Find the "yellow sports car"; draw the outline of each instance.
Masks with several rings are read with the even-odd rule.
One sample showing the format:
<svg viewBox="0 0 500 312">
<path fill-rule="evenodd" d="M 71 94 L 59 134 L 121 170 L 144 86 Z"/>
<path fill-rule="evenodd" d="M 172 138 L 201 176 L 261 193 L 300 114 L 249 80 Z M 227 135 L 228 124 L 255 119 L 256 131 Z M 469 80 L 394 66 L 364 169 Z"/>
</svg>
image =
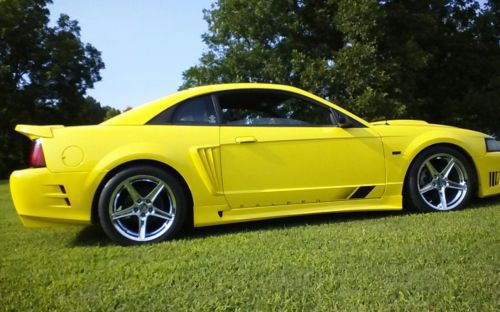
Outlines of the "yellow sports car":
<svg viewBox="0 0 500 312">
<path fill-rule="evenodd" d="M 97 221 L 112 241 L 125 245 L 159 241 L 173 237 L 187 223 L 203 226 L 288 216 L 334 212 L 402 209 L 404 203 L 419 211 L 448 211 L 463 208 L 472 195 L 483 197 L 500 193 L 500 142 L 483 133 L 413 120 L 393 120 L 370 123 L 319 97 L 299 89 L 285 85 L 240 83 L 205 86 L 182 91 L 156 101 L 138 107 L 97 125 L 76 127 L 17 125 L 16 130 L 32 139 L 31 168 L 13 172 L 10 179 L 13 201 L 23 224 L 30 227 L 62 223 L 88 224 Z"/>
</svg>

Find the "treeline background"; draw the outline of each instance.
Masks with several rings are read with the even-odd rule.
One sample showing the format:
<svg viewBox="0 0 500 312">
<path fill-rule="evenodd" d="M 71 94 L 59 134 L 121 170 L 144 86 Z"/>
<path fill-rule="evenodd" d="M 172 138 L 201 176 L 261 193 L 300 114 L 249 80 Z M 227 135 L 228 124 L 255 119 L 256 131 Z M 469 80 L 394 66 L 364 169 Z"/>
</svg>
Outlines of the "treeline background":
<svg viewBox="0 0 500 312">
<path fill-rule="evenodd" d="M 368 120 L 410 118 L 474 129 L 491 134 L 500 134 L 500 1 L 399 0 L 218 0 L 205 13 L 209 31 L 202 36 L 208 50 L 200 56 L 199 63 L 183 72 L 183 88 L 212 83 L 237 82 L 268 82 L 294 85 L 329 99 Z M 116 109 L 102 105 L 85 93 L 101 79 L 99 72 L 105 67 L 100 52 L 90 44 L 81 42 L 78 22 L 63 14 L 54 27 L 49 26 L 48 0 L 0 0 L 0 178 L 6 178 L 12 170 L 26 166 L 29 141 L 13 131 L 17 123 L 78 125 L 98 123 L 120 112 Z"/>
</svg>

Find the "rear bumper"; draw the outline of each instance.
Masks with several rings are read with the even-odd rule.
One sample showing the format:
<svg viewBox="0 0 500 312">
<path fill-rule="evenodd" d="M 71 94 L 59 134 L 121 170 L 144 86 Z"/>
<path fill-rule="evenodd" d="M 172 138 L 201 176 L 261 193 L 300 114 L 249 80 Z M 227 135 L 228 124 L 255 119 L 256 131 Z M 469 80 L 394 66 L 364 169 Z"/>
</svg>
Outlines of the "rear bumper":
<svg viewBox="0 0 500 312">
<path fill-rule="evenodd" d="M 11 194 L 15 208 L 23 223 L 27 227 L 38 227 L 72 223 L 73 224 L 90 224 L 91 218 L 91 209 L 92 197 L 85 194 L 84 185 L 87 173 L 52 173 L 46 168 L 32 168 L 13 172 L 10 177 L 10 186 Z"/>
<path fill-rule="evenodd" d="M 478 193 L 479 197 L 484 197 L 489 196 L 496 195 L 500 194 L 500 152 L 495 152 L 491 153 L 487 153 L 484 157 L 476 159 L 476 165 L 478 173 L 479 183 Z"/>
</svg>

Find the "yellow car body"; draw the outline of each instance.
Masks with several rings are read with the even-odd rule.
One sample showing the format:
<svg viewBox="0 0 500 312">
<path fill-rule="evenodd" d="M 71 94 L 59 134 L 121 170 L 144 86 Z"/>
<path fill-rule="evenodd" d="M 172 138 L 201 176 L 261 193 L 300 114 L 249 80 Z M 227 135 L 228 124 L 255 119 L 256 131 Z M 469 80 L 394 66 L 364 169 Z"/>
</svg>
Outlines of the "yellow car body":
<svg viewBox="0 0 500 312">
<path fill-rule="evenodd" d="M 284 85 L 239 83 L 206 86 L 189 89 L 138 107 L 97 125 L 73 127 L 18 125 L 15 130 L 42 143 L 46 167 L 13 171 L 10 180 L 11 192 L 16 209 L 24 225 L 30 227 L 69 223 L 88 224 L 95 220 L 98 196 L 109 177 L 130 164 L 147 163 L 172 171 L 187 185 L 192 203 L 192 216 L 195 227 L 287 216 L 333 212 L 402 209 L 402 203 L 405 179 L 410 166 L 417 155 L 431 146 L 446 145 L 462 152 L 473 166 L 476 180 L 476 195 L 482 197 L 500 193 L 500 152 L 487 152 L 484 140 L 490 137 L 482 133 L 453 127 L 430 124 L 423 121 L 399 120 L 370 123 L 323 99 L 300 89 Z M 294 94 L 330 108 L 359 125 L 353 128 L 336 125 L 316 127 L 288 126 L 250 126 L 217 124 L 205 125 L 168 125 L 148 124 L 155 116 L 180 102 L 197 96 L 236 90 L 269 90 Z"/>
</svg>

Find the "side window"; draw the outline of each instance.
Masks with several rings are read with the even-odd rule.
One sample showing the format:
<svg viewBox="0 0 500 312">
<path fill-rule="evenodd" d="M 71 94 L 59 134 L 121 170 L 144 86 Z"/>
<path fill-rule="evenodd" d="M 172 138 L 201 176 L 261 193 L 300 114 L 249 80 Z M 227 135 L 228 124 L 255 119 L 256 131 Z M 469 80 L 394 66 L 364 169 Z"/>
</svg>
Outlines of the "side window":
<svg viewBox="0 0 500 312">
<path fill-rule="evenodd" d="M 312 102 L 303 99 L 287 93 L 261 90 L 255 90 L 251 91 L 240 91 L 224 93 L 218 95 L 218 100 L 222 113 L 223 122 L 227 125 L 248 125 L 307 126 L 312 126 L 333 125 L 331 110 L 325 106 Z"/>
<path fill-rule="evenodd" d="M 186 100 L 169 108 L 149 121 L 148 124 L 173 124 L 196 125 L 204 125 L 217 124 L 217 120 L 215 111 L 210 94 L 189 99 Z"/>
</svg>

